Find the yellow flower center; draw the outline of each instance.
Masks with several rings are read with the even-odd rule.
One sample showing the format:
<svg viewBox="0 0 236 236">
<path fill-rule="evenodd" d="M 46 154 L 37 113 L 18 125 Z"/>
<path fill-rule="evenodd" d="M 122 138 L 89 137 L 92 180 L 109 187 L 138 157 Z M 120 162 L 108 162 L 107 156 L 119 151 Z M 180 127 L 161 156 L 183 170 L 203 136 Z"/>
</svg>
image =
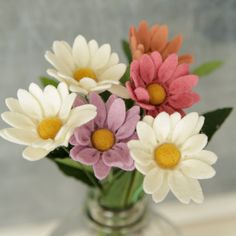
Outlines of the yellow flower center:
<svg viewBox="0 0 236 236">
<path fill-rule="evenodd" d="M 173 144 L 169 143 L 165 143 L 157 147 L 154 152 L 154 155 L 156 163 L 162 168 L 167 169 L 171 169 L 177 166 L 180 160 L 181 156 L 181 154 L 178 148 Z"/>
<path fill-rule="evenodd" d="M 152 105 L 158 105 L 164 102 L 166 97 L 166 92 L 165 90 L 161 85 L 154 83 L 155 84 L 151 84 L 147 86 L 147 90 L 150 98 L 149 101 Z"/>
<path fill-rule="evenodd" d="M 110 130 L 104 128 L 100 129 L 99 129 L 92 133 L 91 140 L 93 145 L 96 149 L 100 151 L 104 151 L 109 150 L 113 146 L 115 142 L 115 138 L 114 134 Z"/>
<path fill-rule="evenodd" d="M 37 129 L 39 136 L 43 139 L 54 139 L 56 135 L 62 126 L 62 122 L 59 118 L 55 117 L 51 117 L 53 118 L 46 118 L 41 121 L 38 126 Z"/>
<path fill-rule="evenodd" d="M 75 74 L 73 75 L 75 80 L 80 81 L 82 78 L 87 77 L 88 77 L 96 81 L 97 80 L 96 75 L 92 69 L 88 68 L 82 68 L 77 70 L 73 73 Z"/>
</svg>

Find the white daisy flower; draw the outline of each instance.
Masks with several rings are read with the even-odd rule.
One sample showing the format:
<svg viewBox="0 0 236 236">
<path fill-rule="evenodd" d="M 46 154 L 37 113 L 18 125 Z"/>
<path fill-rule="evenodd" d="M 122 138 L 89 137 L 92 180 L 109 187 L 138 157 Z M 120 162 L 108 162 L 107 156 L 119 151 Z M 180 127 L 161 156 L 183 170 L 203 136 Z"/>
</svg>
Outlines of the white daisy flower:
<svg viewBox="0 0 236 236">
<path fill-rule="evenodd" d="M 111 48 L 109 44 L 103 44 L 100 48 L 95 40 L 88 41 L 82 36 L 80 35 L 75 38 L 72 48 L 66 41 L 55 41 L 52 48 L 54 52 L 48 51 L 46 52 L 45 57 L 48 62 L 53 65 L 54 69 L 47 70 L 47 73 L 58 80 L 67 83 L 71 91 L 80 93 L 86 95 L 91 91 L 101 92 L 107 90 L 120 96 L 126 98 L 128 97 L 128 93 L 125 87 L 121 86 L 119 81 L 124 74 L 126 69 L 126 65 L 119 63 L 119 58 L 117 53 L 111 53 Z"/>
<path fill-rule="evenodd" d="M 72 109 L 72 106 L 76 97 L 75 93 L 69 94 L 68 88 L 65 83 L 60 83 L 57 88 L 50 85 L 46 86 L 43 91 L 38 85 L 31 83 L 29 87 L 29 91 L 21 89 L 18 90 L 17 95 L 18 99 L 12 98 L 6 98 L 6 104 L 10 111 L 5 112 L 1 114 L 2 119 L 12 127 L 0 130 L 0 136 L 11 142 L 27 146 L 23 152 L 23 157 L 28 160 L 35 161 L 43 158 L 51 151 L 60 146 L 68 146 L 68 142 L 74 130 L 74 128 L 80 126 L 93 119 L 96 115 L 96 107 L 92 105 L 84 105 Z"/>
<path fill-rule="evenodd" d="M 203 150 L 207 143 L 207 135 L 199 133 L 204 123 L 204 117 L 194 112 L 187 115 L 181 119 L 181 115 L 177 112 L 170 115 L 165 112 L 161 112 L 155 119 L 150 116 L 145 116 L 142 121 L 138 122 L 137 127 L 138 140 L 131 140 L 128 144 L 132 156 L 135 161 L 135 165 L 138 171 L 145 175 L 143 186 L 145 192 L 152 195 L 153 200 L 157 203 L 163 201 L 170 190 L 183 203 L 187 204 L 192 200 L 197 203 L 203 202 L 204 197 L 198 179 L 205 179 L 212 178 L 215 174 L 215 170 L 210 166 L 218 160 L 216 156 L 212 151 Z"/>
</svg>

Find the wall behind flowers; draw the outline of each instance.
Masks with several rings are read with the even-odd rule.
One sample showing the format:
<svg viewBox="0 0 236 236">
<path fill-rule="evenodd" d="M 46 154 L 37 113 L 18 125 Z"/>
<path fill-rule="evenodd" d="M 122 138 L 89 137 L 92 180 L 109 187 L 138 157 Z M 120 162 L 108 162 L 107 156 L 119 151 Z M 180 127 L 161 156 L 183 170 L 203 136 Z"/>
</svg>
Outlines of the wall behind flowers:
<svg viewBox="0 0 236 236">
<path fill-rule="evenodd" d="M 198 91 L 202 97 L 201 103 L 193 108 L 201 112 L 224 106 L 234 106 L 236 98 L 236 23 L 236 0 L 230 0 L 180 0 L 176 1 L 166 0 L 152 0 L 148 1 L 136 0 L 129 1 L 101 0 L 80 1 L 76 0 L 40 0 L 36 1 L 26 0 L 0 0 L 0 112 L 5 111 L 4 98 L 14 96 L 18 88 L 26 88 L 31 81 L 37 82 L 38 76 L 46 74 L 45 70 L 49 67 L 44 58 L 44 52 L 51 47 L 53 40 L 62 39 L 71 43 L 77 34 L 82 34 L 88 39 L 96 38 L 100 43 L 111 43 L 113 50 L 119 52 L 121 59 L 125 61 L 120 45 L 120 39 L 126 38 L 130 24 L 137 24 L 140 20 L 145 19 L 152 23 L 160 22 L 168 24 L 172 35 L 182 31 L 185 39 L 183 50 L 194 53 L 197 65 L 213 59 L 222 59 L 225 63 L 224 67 L 207 78 L 202 78 Z M 66 215 L 72 208 L 80 206 L 85 193 L 85 188 L 74 180 L 63 176 L 52 163 L 45 159 L 35 163 L 27 162 L 21 158 L 22 147 L 7 142 L 1 139 L 0 144 L 0 227 L 20 224 L 44 222 L 54 218 Z M 203 181 L 203 188 L 208 195 L 212 195 L 227 192 L 236 191 L 235 129 L 235 113 L 233 113 L 223 128 L 219 131 L 210 144 L 210 149 L 218 153 L 219 160 L 216 165 L 217 175 L 212 181 Z"/>
</svg>

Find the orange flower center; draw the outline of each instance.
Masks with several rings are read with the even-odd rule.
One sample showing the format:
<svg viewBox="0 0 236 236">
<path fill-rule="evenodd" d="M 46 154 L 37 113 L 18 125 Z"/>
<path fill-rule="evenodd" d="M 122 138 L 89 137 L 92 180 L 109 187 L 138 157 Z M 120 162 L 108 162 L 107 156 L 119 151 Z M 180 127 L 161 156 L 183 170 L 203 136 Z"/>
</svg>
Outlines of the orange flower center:
<svg viewBox="0 0 236 236">
<path fill-rule="evenodd" d="M 96 149 L 100 151 L 104 151 L 109 150 L 113 146 L 115 142 L 115 138 L 114 134 L 110 130 L 104 128 L 100 129 L 99 129 L 92 133 L 91 140 L 93 145 Z"/>
<path fill-rule="evenodd" d="M 53 118 L 46 118 L 41 121 L 38 126 L 37 129 L 39 136 L 43 139 L 54 139 L 56 135 L 62 126 L 62 122 L 59 118 L 55 117 L 51 117 Z"/>
<path fill-rule="evenodd" d="M 75 80 L 79 81 L 83 78 L 87 77 L 92 79 L 96 81 L 97 80 L 96 75 L 92 69 L 88 68 L 81 68 L 75 71 L 73 76 Z"/>
<path fill-rule="evenodd" d="M 166 98 L 166 92 L 164 88 L 160 85 L 156 83 L 152 84 L 151 84 L 147 86 L 147 90 L 150 98 L 149 101 L 152 105 L 158 105 L 164 102 Z"/>
<path fill-rule="evenodd" d="M 154 155 L 156 163 L 162 168 L 165 169 L 171 169 L 177 166 L 180 160 L 181 156 L 181 154 L 179 150 L 174 144 L 170 143 L 166 143 L 157 147 L 154 152 Z"/>
</svg>

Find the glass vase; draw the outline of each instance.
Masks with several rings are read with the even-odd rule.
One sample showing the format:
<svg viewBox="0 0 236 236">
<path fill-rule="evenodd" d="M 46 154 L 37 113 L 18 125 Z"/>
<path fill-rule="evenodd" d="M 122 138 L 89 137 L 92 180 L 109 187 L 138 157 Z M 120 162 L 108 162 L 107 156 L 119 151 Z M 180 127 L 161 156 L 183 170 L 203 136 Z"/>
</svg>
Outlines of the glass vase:
<svg viewBox="0 0 236 236">
<path fill-rule="evenodd" d="M 115 209 L 106 207 L 97 191 L 93 191 L 88 194 L 85 206 L 83 211 L 72 214 L 67 219 L 62 221 L 53 231 L 49 236 L 180 236 L 178 229 L 165 218 L 156 212 L 152 210 L 148 203 L 148 201 L 143 197 L 131 206 L 119 209 Z"/>
</svg>

